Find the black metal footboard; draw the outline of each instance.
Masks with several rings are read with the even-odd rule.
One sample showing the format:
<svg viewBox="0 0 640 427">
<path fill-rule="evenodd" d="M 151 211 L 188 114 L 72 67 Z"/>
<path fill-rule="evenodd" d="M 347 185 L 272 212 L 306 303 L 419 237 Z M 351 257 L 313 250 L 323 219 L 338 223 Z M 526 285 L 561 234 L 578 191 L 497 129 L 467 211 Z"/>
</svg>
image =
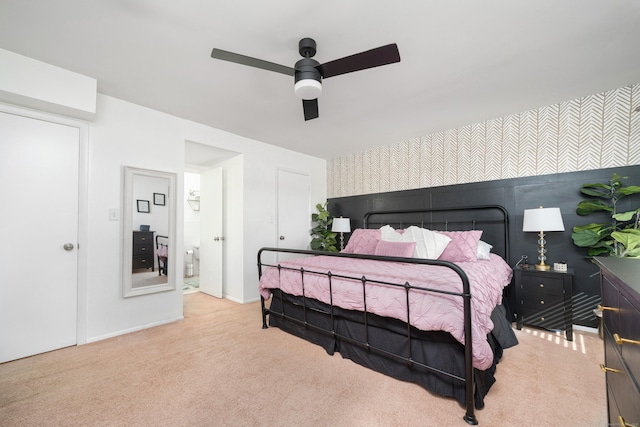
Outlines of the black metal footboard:
<svg viewBox="0 0 640 427">
<path fill-rule="evenodd" d="M 460 267 L 451 262 L 425 259 L 390 257 L 344 253 L 333 253 L 305 250 L 269 248 L 261 248 L 257 256 L 259 277 L 262 277 L 263 268 L 270 267 L 300 272 L 302 287 L 302 302 L 296 315 L 285 313 L 284 304 L 278 304 L 283 310 L 275 312 L 266 306 L 264 298 L 261 297 L 263 328 L 267 328 L 267 316 L 274 316 L 292 323 L 302 328 L 316 331 L 338 341 L 342 341 L 370 352 L 407 365 L 448 377 L 464 384 L 466 412 L 463 419 L 469 424 L 478 425 L 474 412 L 474 378 L 471 319 L 471 295 L 468 277 Z M 417 331 L 410 324 L 410 313 L 409 294 L 411 290 L 416 290 L 457 296 L 463 299 L 464 327 L 464 377 L 421 362 L 413 353 L 413 341 Z M 365 259 L 386 262 L 398 262 L 412 264 L 436 265 L 449 268 L 459 276 L 462 283 L 462 292 L 458 293 L 416 286 L 407 283 L 394 283 L 367 279 L 365 273 L 360 277 L 345 276 L 328 272 L 293 268 L 277 264 L 266 263 L 262 259 L 264 252 Z M 372 317 L 377 315 L 368 312 L 366 304 L 366 284 L 380 284 L 404 289 L 406 300 L 406 333 L 402 333 L 406 338 L 405 353 L 391 351 L 371 341 Z M 333 305 L 333 278 L 356 280 L 361 282 L 363 294 L 362 333 L 356 337 L 352 334 L 342 333 L 337 326 L 336 318 L 342 309 Z M 315 312 L 319 310 L 313 301 L 305 295 L 304 280 L 306 274 L 319 274 L 327 276 L 331 300 L 324 312 L 329 321 L 317 322 L 313 320 Z"/>
</svg>

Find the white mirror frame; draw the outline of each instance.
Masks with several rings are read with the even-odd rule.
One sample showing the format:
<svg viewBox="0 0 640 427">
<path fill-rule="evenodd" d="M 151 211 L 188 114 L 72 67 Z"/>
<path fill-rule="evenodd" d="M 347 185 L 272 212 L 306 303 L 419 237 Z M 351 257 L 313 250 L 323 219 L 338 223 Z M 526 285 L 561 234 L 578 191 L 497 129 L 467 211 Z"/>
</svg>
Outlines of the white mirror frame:
<svg viewBox="0 0 640 427">
<path fill-rule="evenodd" d="M 122 280 L 123 298 L 173 290 L 176 289 L 175 277 L 176 243 L 176 173 L 143 169 L 124 166 L 123 227 L 123 245 Z M 135 204 L 133 186 L 135 176 L 151 177 L 168 179 L 169 183 L 168 193 L 165 202 L 169 212 L 169 242 L 167 282 L 153 285 L 137 287 L 132 287 L 133 224 L 133 211 Z"/>
</svg>

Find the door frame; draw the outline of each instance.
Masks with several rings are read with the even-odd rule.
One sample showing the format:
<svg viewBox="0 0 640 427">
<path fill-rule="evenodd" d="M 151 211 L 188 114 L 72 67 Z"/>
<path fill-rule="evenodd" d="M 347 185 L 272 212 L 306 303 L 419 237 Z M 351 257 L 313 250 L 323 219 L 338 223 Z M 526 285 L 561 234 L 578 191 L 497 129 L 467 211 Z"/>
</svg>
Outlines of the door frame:
<svg viewBox="0 0 640 427">
<path fill-rule="evenodd" d="M 87 297 L 87 260 L 88 212 L 89 152 L 89 124 L 80 120 L 68 118 L 45 112 L 28 109 L 0 102 L 0 112 L 77 128 L 79 132 L 78 194 L 78 231 L 77 254 L 78 258 L 77 271 L 77 304 L 76 345 L 87 344 L 87 310 L 88 306 Z"/>
</svg>

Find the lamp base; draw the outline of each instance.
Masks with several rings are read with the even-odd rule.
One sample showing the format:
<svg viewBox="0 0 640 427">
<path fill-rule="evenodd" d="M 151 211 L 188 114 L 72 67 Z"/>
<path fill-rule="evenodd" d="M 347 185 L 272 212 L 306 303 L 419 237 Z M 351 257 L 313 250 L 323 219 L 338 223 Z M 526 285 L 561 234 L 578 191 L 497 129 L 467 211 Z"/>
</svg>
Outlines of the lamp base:
<svg viewBox="0 0 640 427">
<path fill-rule="evenodd" d="M 535 264 L 534 266 L 536 270 L 539 270 L 546 271 L 550 270 L 551 266 L 543 263 L 539 263 L 541 264 Z"/>
</svg>

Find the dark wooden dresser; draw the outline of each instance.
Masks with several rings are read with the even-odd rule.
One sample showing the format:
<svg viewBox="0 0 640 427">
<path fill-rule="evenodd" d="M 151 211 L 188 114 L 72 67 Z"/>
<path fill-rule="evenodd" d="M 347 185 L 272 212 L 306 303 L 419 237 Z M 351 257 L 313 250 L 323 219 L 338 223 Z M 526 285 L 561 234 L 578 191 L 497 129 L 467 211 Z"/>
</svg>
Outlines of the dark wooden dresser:
<svg viewBox="0 0 640 427">
<path fill-rule="evenodd" d="M 594 262 L 600 267 L 601 273 L 602 301 L 605 356 L 605 362 L 601 367 L 606 376 L 609 425 L 624 426 L 631 425 L 636 426 L 640 425 L 640 348 L 640 260 L 627 258 L 605 257 L 597 257 Z"/>
<path fill-rule="evenodd" d="M 132 263 L 132 270 L 143 269 L 149 268 L 154 272 L 154 231 L 133 231 L 133 240 Z"/>
</svg>

